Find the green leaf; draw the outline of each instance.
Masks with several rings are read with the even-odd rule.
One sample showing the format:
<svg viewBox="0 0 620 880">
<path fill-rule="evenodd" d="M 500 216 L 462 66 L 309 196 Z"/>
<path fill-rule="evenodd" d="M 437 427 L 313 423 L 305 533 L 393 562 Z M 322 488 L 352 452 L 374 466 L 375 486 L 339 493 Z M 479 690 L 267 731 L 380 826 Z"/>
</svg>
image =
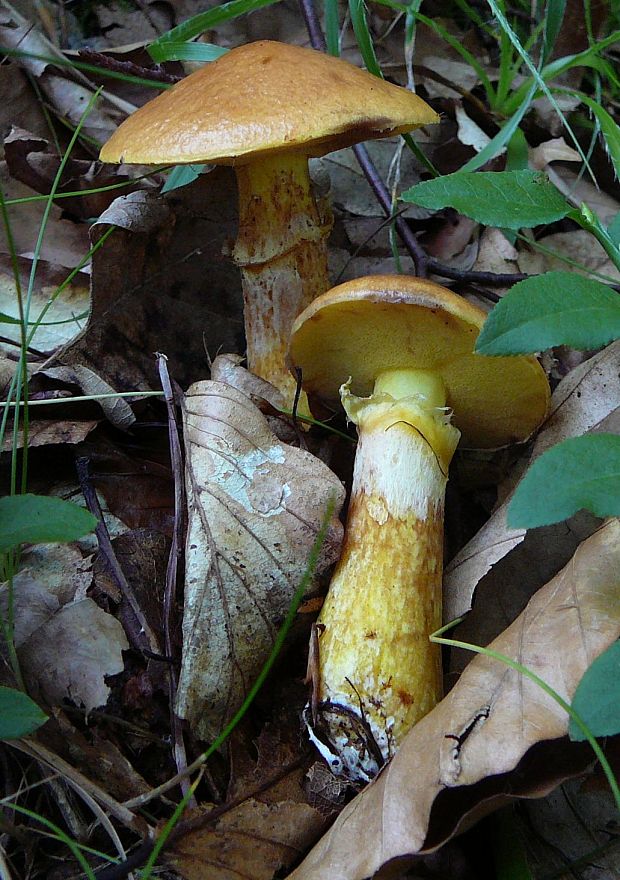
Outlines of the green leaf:
<svg viewBox="0 0 620 880">
<path fill-rule="evenodd" d="M 508 509 L 508 525 L 514 528 L 530 528 L 548 525 L 568 518 L 583 507 L 600 517 L 620 516 L 620 435 L 600 433 L 571 438 L 549 449 L 535 460 L 517 487 Z"/>
<path fill-rule="evenodd" d="M 571 705 L 596 737 L 620 734 L 620 641 L 616 641 L 594 661 L 586 671 L 575 692 Z M 574 741 L 582 741 L 587 738 L 571 717 L 569 725 L 569 738 Z"/>
<path fill-rule="evenodd" d="M 58 498 L 26 494 L 0 497 L 0 553 L 25 543 L 71 542 L 94 530 L 98 521 L 91 513 L 75 504 Z"/>
<path fill-rule="evenodd" d="M 567 345 L 579 349 L 602 347 L 620 336 L 620 295 L 606 285 L 574 273 L 557 271 L 530 278 L 518 283 L 502 298 L 489 315 L 477 340 L 476 352 L 486 355 L 512 355 L 535 352 L 557 345 Z"/>
<path fill-rule="evenodd" d="M 196 180 L 204 170 L 205 166 L 201 164 L 190 164 L 186 165 L 175 166 L 170 172 L 162 188 L 162 193 L 166 193 L 189 184 Z"/>
<path fill-rule="evenodd" d="M 15 739 L 30 734 L 44 724 L 48 718 L 34 701 L 22 692 L 8 687 L 0 686 L 0 740 L 6 740 Z"/>
<path fill-rule="evenodd" d="M 449 206 L 485 225 L 516 229 L 554 222 L 565 217 L 571 208 L 562 195 L 542 172 L 520 171 L 503 172 L 458 172 L 417 184 L 402 194 L 402 200 L 415 203 L 427 208 L 437 210 Z"/>
</svg>

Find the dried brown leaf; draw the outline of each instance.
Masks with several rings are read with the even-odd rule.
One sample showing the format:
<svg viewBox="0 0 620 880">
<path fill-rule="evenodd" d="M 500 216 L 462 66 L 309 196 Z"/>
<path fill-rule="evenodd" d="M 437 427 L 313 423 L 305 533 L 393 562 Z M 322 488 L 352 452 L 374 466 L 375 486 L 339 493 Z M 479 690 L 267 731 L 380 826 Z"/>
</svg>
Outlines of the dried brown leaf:
<svg viewBox="0 0 620 880">
<path fill-rule="evenodd" d="M 611 261 L 600 244 L 585 230 L 575 230 L 567 232 L 554 233 L 541 239 L 539 244 L 547 250 L 542 251 L 522 245 L 518 255 L 518 270 L 531 274 L 540 274 L 550 271 L 573 271 L 587 276 L 592 272 L 597 272 L 614 279 L 620 279 L 620 272 Z M 573 261 L 578 265 L 567 265 L 566 259 Z"/>
<path fill-rule="evenodd" d="M 284 792 L 280 782 L 280 800 L 272 797 L 266 804 L 262 799 L 250 798 L 223 815 L 214 825 L 188 833 L 172 847 L 166 861 L 186 880 L 235 880 L 240 877 L 256 880 L 271 880 L 277 871 L 290 867 L 314 841 L 325 826 L 325 819 L 318 811 L 303 801 L 301 786 L 302 770 L 292 772 L 287 780 L 288 792 Z"/>
<path fill-rule="evenodd" d="M 67 698 L 88 711 L 106 703 L 111 689 L 104 682 L 105 676 L 117 674 L 123 670 L 122 651 L 129 647 L 121 626 L 116 619 L 99 608 L 93 600 L 83 597 L 83 585 L 78 580 L 76 594 L 70 600 L 63 584 L 59 584 L 55 572 L 41 569 L 38 576 L 51 580 L 49 586 L 25 571 L 16 576 L 13 581 L 15 634 L 14 639 L 24 677 L 32 694 L 39 695 L 51 706 L 59 705 Z M 0 591 L 0 609 L 5 616 L 8 608 L 8 590 L 4 586 Z"/>
<path fill-rule="evenodd" d="M 40 253 L 40 258 L 53 266 L 66 267 L 64 277 L 60 277 L 58 283 L 66 278 L 70 270 L 81 262 L 89 250 L 88 231 L 86 226 L 62 219 L 62 209 L 54 204 L 49 214 L 49 220 Z M 46 206 L 45 200 L 7 206 L 15 250 L 20 257 L 28 258 L 32 256 Z M 10 176 L 5 161 L 0 163 L 0 183 L 6 200 L 29 198 L 37 196 L 36 192 Z M 0 227 L 0 254 L 10 254 L 4 223 Z M 80 328 L 76 326 L 74 333 Z"/>
<path fill-rule="evenodd" d="M 82 318 L 88 313 L 89 305 L 88 287 L 82 274 L 78 273 L 72 282 L 66 287 L 47 312 L 44 321 L 37 329 L 32 342 L 32 349 L 42 353 L 49 353 L 73 338 L 79 332 Z M 61 267 L 40 261 L 38 267 L 31 303 L 30 321 L 36 320 L 44 306 L 67 277 L 67 271 Z M 15 281 L 9 256 L 0 255 L 0 311 L 14 318 L 19 318 Z M 7 341 L 0 342 L 0 349 L 12 353 L 16 352 L 20 343 L 20 328 L 18 324 L 3 323 L 2 335 Z M 28 259 L 18 258 L 22 291 L 27 291 L 31 263 Z"/>
<path fill-rule="evenodd" d="M 616 342 L 579 366 L 560 382 L 552 397 L 549 415 L 534 445 L 530 461 L 561 440 L 593 430 L 620 406 L 620 342 Z M 474 537 L 447 565 L 444 577 L 444 611 L 446 620 L 451 620 L 464 614 L 470 609 L 472 597 L 477 584 L 498 562 L 523 541 L 527 530 L 508 528 L 506 517 L 510 495 Z M 554 545 L 552 534 L 559 538 L 567 529 L 562 523 L 545 531 L 544 544 L 551 549 Z M 612 431 L 614 427 L 607 421 L 604 430 Z M 565 560 L 559 560 L 559 565 L 564 564 Z"/>
<path fill-rule="evenodd" d="M 177 710 L 203 739 L 213 738 L 240 705 L 272 649 L 276 634 L 304 573 L 312 547 L 331 498 L 335 500 L 335 508 L 316 572 L 320 573 L 337 558 L 343 530 L 337 516 L 344 499 L 342 484 L 328 468 L 308 452 L 283 444 L 271 431 L 265 418 L 247 396 L 230 385 L 209 381 L 195 384 L 188 391 L 184 405 L 189 520 L 186 550 L 186 573 L 183 660 Z"/>
<path fill-rule="evenodd" d="M 94 428 L 100 423 L 96 420 L 61 420 L 55 421 L 49 420 L 29 421 L 28 434 L 28 448 L 61 444 L 76 444 L 83 441 Z M 13 435 L 4 437 L 3 451 L 10 451 L 13 446 Z M 16 444 L 19 449 L 23 446 L 23 431 L 19 430 L 17 437 Z"/>
<path fill-rule="evenodd" d="M 415 726 L 386 770 L 340 814 L 334 825 L 297 870 L 290 875 L 291 880 L 318 880 L 329 876 L 343 880 L 360 880 L 371 876 L 384 864 L 441 846 L 459 827 L 510 793 L 532 797 L 546 793 L 571 773 L 565 768 L 559 777 L 534 762 L 530 767 L 521 760 L 539 744 L 552 740 L 555 755 L 563 751 L 557 740 L 568 732 L 568 716 L 560 706 L 534 683 L 495 659 L 476 655 L 445 700 Z M 620 634 L 620 604 L 617 600 L 620 583 L 620 522 L 613 519 L 580 546 L 570 563 L 534 596 L 522 614 L 489 647 L 515 660 L 539 676 L 569 702 L 585 670 Z"/>
</svg>

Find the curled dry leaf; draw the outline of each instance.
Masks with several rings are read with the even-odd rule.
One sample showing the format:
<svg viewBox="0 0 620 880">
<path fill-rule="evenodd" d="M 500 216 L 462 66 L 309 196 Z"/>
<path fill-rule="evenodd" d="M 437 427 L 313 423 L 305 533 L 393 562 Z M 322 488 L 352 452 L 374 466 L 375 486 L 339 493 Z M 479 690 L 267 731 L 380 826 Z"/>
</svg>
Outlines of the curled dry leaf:
<svg viewBox="0 0 620 880">
<path fill-rule="evenodd" d="M 316 571 L 317 575 L 337 559 L 343 530 L 337 516 L 345 496 L 341 483 L 324 464 L 309 453 L 283 444 L 271 431 L 266 420 L 248 397 L 231 385 L 209 381 L 194 384 L 187 392 L 184 409 L 189 517 L 186 558 L 185 610 L 183 628 L 183 658 L 177 712 L 189 720 L 199 737 L 213 738 L 236 710 L 268 657 L 278 630 L 306 568 L 308 558 L 331 498 L 336 505 Z"/>
<path fill-rule="evenodd" d="M 620 342 L 616 342 L 579 366 L 560 382 L 553 394 L 549 415 L 535 443 L 531 457 L 532 461 L 548 448 L 564 439 L 594 430 L 620 406 Z M 468 612 L 477 583 L 488 573 L 490 569 L 522 542 L 527 530 L 508 528 L 506 517 L 510 495 L 474 537 L 452 560 L 447 567 L 444 576 L 444 618 L 447 622 Z M 561 523 L 545 531 L 545 543 L 550 547 L 554 546 L 553 534 L 558 535 L 565 531 L 565 525 Z M 606 420 L 604 431 L 620 431 L 620 425 L 615 428 Z M 567 560 L 563 559 L 558 562 L 558 567 Z"/>
<path fill-rule="evenodd" d="M 289 880 L 318 880 L 326 877 L 353 880 L 370 877 L 386 863 L 434 849 L 451 837 L 474 814 L 480 815 L 511 793 L 531 797 L 545 794 L 571 773 L 568 767 L 555 777 L 546 766 L 532 766 L 528 784 L 527 762 L 521 760 L 536 745 L 553 739 L 553 752 L 556 756 L 575 747 L 556 742 L 568 733 L 568 715 L 536 684 L 496 659 L 477 655 L 445 699 L 414 727 L 385 771 L 342 812 L 332 827 Z M 519 662 L 540 677 L 569 703 L 586 667 L 620 635 L 620 521 L 613 519 L 580 546 L 570 563 L 534 596 L 522 614 L 488 647 Z"/>
<path fill-rule="evenodd" d="M 18 574 L 13 581 L 14 597 L 15 643 L 22 671 L 30 692 L 35 696 L 41 696 L 48 705 L 60 705 L 66 698 L 89 711 L 106 703 L 110 690 L 105 681 L 105 676 L 117 674 L 123 670 L 122 651 L 128 648 L 127 640 L 119 622 L 96 605 L 94 601 L 83 596 L 83 583 L 78 583 L 78 591 L 71 599 L 53 569 L 48 573 L 41 571 L 40 576 L 50 576 L 49 584 L 34 578 L 26 571 Z M 0 591 L 0 612 L 6 615 L 8 606 L 8 591 L 4 586 Z"/>
</svg>

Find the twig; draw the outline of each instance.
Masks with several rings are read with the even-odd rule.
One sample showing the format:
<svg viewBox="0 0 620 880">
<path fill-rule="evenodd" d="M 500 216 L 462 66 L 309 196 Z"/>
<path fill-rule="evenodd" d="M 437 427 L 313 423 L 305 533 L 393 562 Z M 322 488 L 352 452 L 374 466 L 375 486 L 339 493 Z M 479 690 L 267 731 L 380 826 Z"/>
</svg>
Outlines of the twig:
<svg viewBox="0 0 620 880">
<path fill-rule="evenodd" d="M 100 551 L 107 564 L 108 568 L 121 592 L 130 610 L 130 614 L 124 614 L 124 622 L 128 638 L 133 647 L 142 652 L 147 651 L 157 655 L 162 654 L 157 637 L 150 627 L 141 609 L 133 590 L 127 581 L 114 551 L 98 498 L 92 484 L 89 469 L 89 459 L 80 456 L 76 461 L 76 466 L 79 482 L 89 510 L 98 520 L 98 524 L 95 530 Z"/>
<path fill-rule="evenodd" d="M 23 738 L 24 739 L 11 741 L 11 747 L 29 756 L 46 765 L 58 773 L 77 791 L 82 794 L 86 792 L 108 812 L 124 825 L 142 836 L 149 833 L 150 829 L 145 820 L 117 801 L 105 791 L 90 780 L 59 756 L 35 740 Z"/>
<path fill-rule="evenodd" d="M 388 217 L 392 215 L 392 201 L 388 190 L 363 144 L 353 145 L 353 150 L 357 160 L 381 207 Z M 420 277 L 426 277 L 427 271 L 427 256 L 407 222 L 401 217 L 396 217 L 394 221 L 398 233 L 415 264 L 416 274 Z M 313 0 L 300 0 L 301 9 L 308 31 L 312 46 L 321 51 L 325 51 L 326 43 L 314 5 Z"/>
<path fill-rule="evenodd" d="M 167 408 L 169 440 L 172 470 L 174 479 L 174 522 L 172 540 L 167 566 L 164 599 L 164 613 L 163 618 L 165 653 L 167 657 L 173 658 L 173 648 L 171 634 L 176 593 L 178 566 L 181 557 L 184 531 L 184 502 L 185 492 L 182 455 L 176 416 L 176 411 L 173 391 L 167 366 L 167 357 L 157 352 L 158 370 Z M 187 758 L 181 721 L 175 711 L 177 684 L 177 674 L 175 664 L 171 663 L 168 674 L 170 714 L 174 758 L 178 773 L 184 773 L 187 767 Z M 189 781 L 184 775 L 180 783 L 184 797 L 189 790 Z M 196 805 L 192 798 L 192 806 Z"/>
<path fill-rule="evenodd" d="M 84 61 L 94 65 L 103 69 L 151 80 L 156 82 L 169 83 L 173 84 L 179 81 L 181 77 L 166 72 L 158 65 L 152 68 L 147 68 L 130 61 L 122 61 L 88 48 L 78 50 L 78 56 Z"/>
<path fill-rule="evenodd" d="M 472 270 L 465 270 L 445 265 L 433 257 L 427 257 L 428 267 L 434 273 L 453 280 L 460 281 L 466 281 L 474 283 L 487 284 L 493 286 L 509 286 L 535 276 L 524 273 L 506 273 L 506 274 Z"/>
</svg>

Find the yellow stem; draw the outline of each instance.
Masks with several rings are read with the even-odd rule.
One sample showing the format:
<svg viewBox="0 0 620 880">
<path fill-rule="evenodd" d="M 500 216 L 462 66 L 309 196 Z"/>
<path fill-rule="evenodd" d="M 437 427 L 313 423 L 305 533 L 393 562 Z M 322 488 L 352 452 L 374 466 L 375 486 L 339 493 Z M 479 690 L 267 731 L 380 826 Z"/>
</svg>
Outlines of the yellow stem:
<svg viewBox="0 0 620 880">
<path fill-rule="evenodd" d="M 413 376 L 411 381 L 383 375 L 370 399 L 355 398 L 344 388 L 343 399 L 348 415 L 358 423 L 359 441 L 343 551 L 319 619 L 319 698 L 345 710 L 341 713 L 332 707 L 323 714 L 323 723 L 343 771 L 354 779 L 369 779 L 379 770 L 378 750 L 385 760 L 395 752 L 408 730 L 435 705 L 441 694 L 440 649 L 427 638 L 441 625 L 441 600 L 444 497 L 448 465 L 459 438 L 459 431 L 448 423 L 443 390 L 430 374 Z M 368 746 L 368 734 L 372 734 L 375 743 Z"/>
<path fill-rule="evenodd" d="M 329 288 L 326 239 L 331 229 L 331 216 L 323 217 L 314 201 L 306 156 L 299 154 L 287 153 L 236 166 L 240 203 L 239 232 L 233 255 L 241 270 L 244 296 L 244 314 L 249 368 L 284 392 L 288 405 L 292 406 L 296 383 L 284 363 L 292 324 L 299 313 L 317 296 Z"/>
</svg>

